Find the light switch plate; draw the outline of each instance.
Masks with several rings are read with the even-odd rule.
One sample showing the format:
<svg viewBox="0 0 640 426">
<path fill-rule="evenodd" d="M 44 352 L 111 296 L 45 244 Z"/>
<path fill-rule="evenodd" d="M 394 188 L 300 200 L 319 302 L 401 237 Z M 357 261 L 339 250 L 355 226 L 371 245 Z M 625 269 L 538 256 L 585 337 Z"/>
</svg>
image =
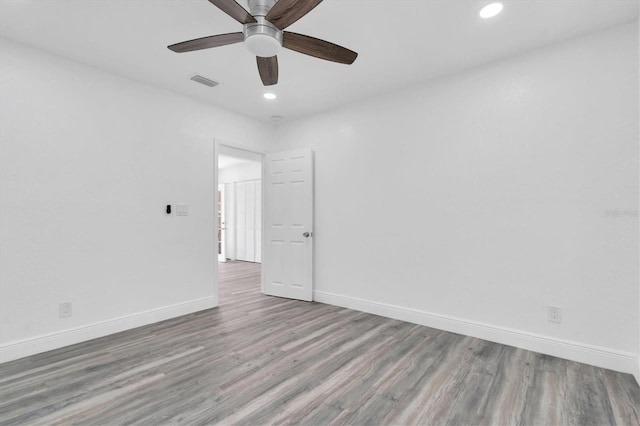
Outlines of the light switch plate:
<svg viewBox="0 0 640 426">
<path fill-rule="evenodd" d="M 188 205 L 186 204 L 176 204 L 176 215 L 179 216 L 188 216 Z"/>
</svg>

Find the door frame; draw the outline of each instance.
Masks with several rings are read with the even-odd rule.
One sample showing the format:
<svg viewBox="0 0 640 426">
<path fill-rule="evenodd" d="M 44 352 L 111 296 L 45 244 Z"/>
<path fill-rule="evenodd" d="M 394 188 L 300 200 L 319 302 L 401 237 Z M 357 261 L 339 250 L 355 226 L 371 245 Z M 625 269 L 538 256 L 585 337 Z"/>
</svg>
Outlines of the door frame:
<svg viewBox="0 0 640 426">
<path fill-rule="evenodd" d="M 218 256 L 218 262 L 226 262 L 226 242 L 227 238 L 226 233 L 226 222 L 227 220 L 225 211 L 226 207 L 227 198 L 225 185 L 218 183 L 217 186 L 217 190 L 216 194 L 220 194 L 220 198 L 217 205 L 218 209 L 218 214 L 220 218 L 219 238 L 218 245 L 219 243 Z"/>
<path fill-rule="evenodd" d="M 265 172 L 264 161 L 266 153 L 253 148 L 214 137 L 214 212 L 217 212 L 218 200 L 218 177 L 219 173 L 218 166 L 218 155 L 226 150 L 238 151 L 252 154 L 260 156 L 261 170 L 261 178 L 264 183 Z M 214 289 L 216 306 L 219 306 L 219 275 L 217 251 L 217 241 L 214 241 L 215 251 L 216 254 L 214 264 Z M 264 230 L 264 185 L 261 185 L 261 200 L 260 204 L 261 216 L 261 230 Z M 264 293 L 264 267 L 261 261 L 261 292 Z M 264 238 L 261 238 L 261 252 L 264 253 L 265 245 Z M 215 234 L 217 239 L 217 231 Z"/>
</svg>

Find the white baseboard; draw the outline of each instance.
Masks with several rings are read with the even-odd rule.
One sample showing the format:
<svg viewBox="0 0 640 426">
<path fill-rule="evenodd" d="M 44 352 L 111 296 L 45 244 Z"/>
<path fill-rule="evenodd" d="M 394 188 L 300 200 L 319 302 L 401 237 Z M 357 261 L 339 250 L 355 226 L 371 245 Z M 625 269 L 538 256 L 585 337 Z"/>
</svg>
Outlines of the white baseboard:
<svg viewBox="0 0 640 426">
<path fill-rule="evenodd" d="M 487 324 L 475 321 L 471 321 L 383 303 L 321 291 L 314 291 L 314 301 L 338 306 L 413 323 L 516 347 L 587 364 L 635 375 L 638 381 L 640 367 L 637 354 L 560 339 Z"/>
<path fill-rule="evenodd" d="M 172 318 L 212 308 L 217 306 L 217 297 L 211 296 L 203 298 L 111 319 L 74 328 L 0 345 L 0 363 L 9 361 L 97 338 Z"/>
</svg>

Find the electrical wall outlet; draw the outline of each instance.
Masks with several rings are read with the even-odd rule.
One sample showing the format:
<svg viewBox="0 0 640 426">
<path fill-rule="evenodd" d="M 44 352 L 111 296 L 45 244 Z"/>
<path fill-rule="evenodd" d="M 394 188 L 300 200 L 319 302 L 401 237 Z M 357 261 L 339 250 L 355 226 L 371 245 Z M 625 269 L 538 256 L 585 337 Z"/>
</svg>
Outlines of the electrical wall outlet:
<svg viewBox="0 0 640 426">
<path fill-rule="evenodd" d="M 549 306 L 548 309 L 548 321 L 554 323 L 561 323 L 562 316 L 561 313 L 561 308 L 559 307 Z"/>
<path fill-rule="evenodd" d="M 68 317 L 72 316 L 72 302 L 70 301 L 66 301 L 64 302 L 60 302 L 59 307 L 59 317 L 61 318 Z"/>
</svg>

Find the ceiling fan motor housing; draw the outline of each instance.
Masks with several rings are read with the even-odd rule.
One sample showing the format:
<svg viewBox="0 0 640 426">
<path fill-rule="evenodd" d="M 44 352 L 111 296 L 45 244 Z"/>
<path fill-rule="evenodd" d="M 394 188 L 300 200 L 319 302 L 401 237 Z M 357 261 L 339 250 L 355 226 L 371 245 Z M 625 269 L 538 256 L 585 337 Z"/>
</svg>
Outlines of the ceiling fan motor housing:
<svg viewBox="0 0 640 426">
<path fill-rule="evenodd" d="M 255 55 L 261 57 L 269 57 L 276 56 L 282 45 L 282 31 L 277 28 L 263 17 L 255 15 L 256 23 L 245 24 L 243 29 L 245 46 Z"/>
</svg>

